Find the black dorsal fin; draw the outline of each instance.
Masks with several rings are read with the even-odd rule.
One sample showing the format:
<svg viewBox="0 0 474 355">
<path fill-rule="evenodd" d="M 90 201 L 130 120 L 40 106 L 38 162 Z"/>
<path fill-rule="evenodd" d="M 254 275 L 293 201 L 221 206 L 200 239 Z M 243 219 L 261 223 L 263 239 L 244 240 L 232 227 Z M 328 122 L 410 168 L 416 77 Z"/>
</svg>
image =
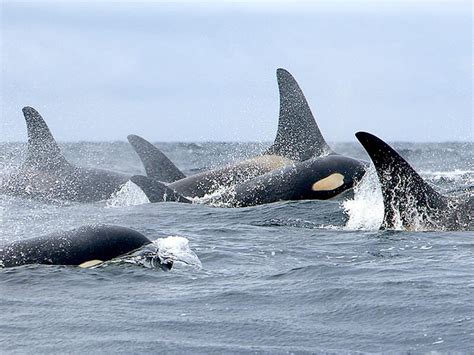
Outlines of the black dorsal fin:
<svg viewBox="0 0 474 355">
<path fill-rule="evenodd" d="M 35 167 L 39 169 L 52 169 L 61 167 L 69 164 L 61 153 L 60 149 L 50 131 L 47 125 L 40 114 L 36 110 L 31 107 L 25 107 L 22 109 L 27 126 L 28 138 L 28 147 L 27 156 L 24 166 Z"/>
<path fill-rule="evenodd" d="M 276 154 L 297 161 L 303 161 L 315 156 L 321 156 L 331 153 L 332 151 L 324 139 L 317 125 L 313 115 L 305 97 L 297 82 L 289 72 L 281 68 L 277 70 L 277 75 L 280 97 L 280 109 L 277 135 L 273 144 L 265 154 Z"/>
<path fill-rule="evenodd" d="M 191 201 L 181 195 L 161 182 L 155 179 L 152 179 L 146 176 L 140 175 L 134 175 L 129 179 L 134 183 L 140 187 L 147 197 L 151 203 L 160 202 L 166 202 L 164 201 L 191 203 Z"/>
<path fill-rule="evenodd" d="M 431 222 L 435 223 L 440 214 L 449 209 L 448 205 L 449 201 L 447 197 L 439 194 L 429 185 L 425 182 L 422 178 L 394 149 L 377 137 L 371 134 L 364 132 L 357 132 L 356 136 L 363 146 L 369 155 L 375 167 L 381 186 L 384 205 L 384 220 L 381 228 L 394 228 L 398 213 L 402 224 L 406 227 L 411 227 L 419 217 L 430 218 Z"/>
<path fill-rule="evenodd" d="M 127 139 L 139 156 L 143 164 L 148 177 L 154 179 L 164 182 L 170 183 L 186 177 L 170 160 L 170 159 L 155 146 L 143 138 L 136 135 L 129 135 Z"/>
</svg>

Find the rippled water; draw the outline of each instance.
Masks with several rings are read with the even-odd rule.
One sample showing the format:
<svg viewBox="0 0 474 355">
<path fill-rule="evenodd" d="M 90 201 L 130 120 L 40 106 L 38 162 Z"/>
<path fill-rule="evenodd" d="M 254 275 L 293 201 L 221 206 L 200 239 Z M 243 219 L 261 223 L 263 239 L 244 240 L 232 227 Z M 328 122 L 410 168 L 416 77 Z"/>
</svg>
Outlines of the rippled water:
<svg viewBox="0 0 474 355">
<path fill-rule="evenodd" d="M 129 184 L 113 199 L 93 204 L 49 205 L 0 195 L 0 243 L 31 237 L 92 223 L 116 224 L 131 227 L 156 240 L 176 236 L 185 238 L 201 263 L 179 263 L 169 272 L 123 263 L 92 269 L 52 266 L 29 266 L 0 270 L 0 334 L 1 352 L 83 353 L 88 352 L 184 352 L 201 353 L 242 352 L 395 351 L 471 351 L 474 340 L 474 254 L 474 232 L 429 232 L 377 231 L 382 208 L 376 182 L 368 178 L 352 200 L 286 202 L 248 208 L 234 209 L 172 203 L 149 204 L 137 186 Z M 413 144 L 393 144 L 427 179 L 443 192 L 474 185 L 473 143 Z M 249 155 L 262 148 L 259 144 L 206 144 L 164 144 L 160 146 L 180 168 L 189 173 Z M 133 174 L 142 172 L 141 164 L 127 143 L 78 143 L 61 145 L 68 159 L 78 165 L 102 167 Z M 0 144 L 0 172 L 10 171 L 22 161 L 24 144 Z M 335 151 L 367 160 L 359 144 L 332 144 Z"/>
</svg>

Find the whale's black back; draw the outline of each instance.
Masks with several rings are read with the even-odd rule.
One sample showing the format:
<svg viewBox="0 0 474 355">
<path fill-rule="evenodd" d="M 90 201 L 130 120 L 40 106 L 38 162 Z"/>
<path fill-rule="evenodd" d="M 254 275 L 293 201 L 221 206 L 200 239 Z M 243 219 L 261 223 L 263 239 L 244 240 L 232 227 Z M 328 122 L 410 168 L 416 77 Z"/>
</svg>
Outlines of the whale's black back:
<svg viewBox="0 0 474 355">
<path fill-rule="evenodd" d="M 0 266 L 9 267 L 30 264 L 73 265 L 79 265 L 85 262 L 93 260 L 107 261 L 130 252 L 150 243 L 150 240 L 140 233 L 129 228 L 114 226 L 96 225 L 98 226 L 87 226 L 69 231 L 55 233 L 40 237 L 24 240 L 14 242 L 1 248 L 0 255 Z"/>
</svg>

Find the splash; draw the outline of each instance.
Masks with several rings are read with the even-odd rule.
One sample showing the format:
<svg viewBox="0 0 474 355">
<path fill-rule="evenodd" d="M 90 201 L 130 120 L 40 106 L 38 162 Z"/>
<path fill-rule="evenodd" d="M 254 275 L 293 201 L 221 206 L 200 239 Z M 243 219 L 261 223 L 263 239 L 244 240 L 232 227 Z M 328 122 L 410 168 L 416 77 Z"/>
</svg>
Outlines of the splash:
<svg viewBox="0 0 474 355">
<path fill-rule="evenodd" d="M 189 198 L 193 203 L 200 204 L 208 205 L 208 206 L 225 208 L 232 207 L 236 207 L 237 205 L 234 197 L 235 195 L 235 190 L 234 186 L 221 186 L 211 193 L 205 195 L 201 197 Z"/>
<path fill-rule="evenodd" d="M 143 267 L 155 269 L 161 269 L 167 271 L 175 267 L 180 264 L 187 265 L 197 269 L 202 269 L 202 264 L 196 254 L 192 251 L 186 238 L 177 236 L 171 236 L 166 238 L 160 238 L 132 253 L 113 260 L 113 261 L 99 265 L 99 267 L 105 266 L 108 264 L 113 264 L 122 263 L 138 265 Z"/>
<path fill-rule="evenodd" d="M 343 202 L 342 207 L 349 218 L 344 228 L 348 230 L 370 230 L 379 229 L 384 219 L 384 205 L 382 193 L 375 169 L 372 164 L 359 184 L 354 189 L 354 198 Z M 446 230 L 446 227 L 436 219 L 443 217 L 441 214 L 427 208 L 418 206 L 415 198 L 412 194 L 408 193 L 405 185 L 397 185 L 395 188 L 399 194 L 405 194 L 404 198 L 404 202 L 405 209 L 401 212 L 396 202 L 392 200 L 391 207 L 393 210 L 392 225 L 391 229 L 396 230 L 425 231 L 434 230 Z"/>
<path fill-rule="evenodd" d="M 152 246 L 156 247 L 159 255 L 162 260 L 172 260 L 175 265 L 177 262 L 192 266 L 199 269 L 202 268 L 202 264 L 197 255 L 192 250 L 189 246 L 189 242 L 186 238 L 178 236 L 170 236 L 166 238 L 161 238 L 153 241 Z"/>
<path fill-rule="evenodd" d="M 129 181 L 123 185 L 121 189 L 112 195 L 106 202 L 106 208 L 114 208 L 131 206 L 149 203 L 149 201 L 145 194 L 137 185 L 130 181 Z"/>
<path fill-rule="evenodd" d="M 384 213 L 383 199 L 381 190 L 376 171 L 372 163 L 361 181 L 354 189 L 354 198 L 343 202 L 342 207 L 349 218 L 344 229 L 353 230 L 371 230 L 378 229 L 383 221 Z"/>
</svg>

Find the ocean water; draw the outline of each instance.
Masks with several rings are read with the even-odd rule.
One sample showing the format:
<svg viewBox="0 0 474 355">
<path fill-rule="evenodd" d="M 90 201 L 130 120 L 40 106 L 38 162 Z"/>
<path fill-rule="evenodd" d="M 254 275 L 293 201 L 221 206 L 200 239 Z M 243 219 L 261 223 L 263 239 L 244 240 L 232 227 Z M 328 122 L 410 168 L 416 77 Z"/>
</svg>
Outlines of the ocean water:
<svg viewBox="0 0 474 355">
<path fill-rule="evenodd" d="M 130 182 L 110 200 L 91 204 L 48 204 L 0 195 L 0 244 L 94 223 L 116 224 L 136 229 L 176 256 L 178 261 L 170 272 L 129 263 L 111 263 L 96 269 L 34 265 L 0 270 L 0 353 L 249 353 L 360 352 L 472 352 L 474 341 L 474 232 L 378 231 L 382 212 L 382 200 L 372 170 L 353 195 L 329 201 L 281 202 L 257 207 L 234 209 L 172 203 L 150 204 L 138 188 Z M 438 143 L 428 144 L 394 143 L 394 147 L 429 181 L 441 191 L 452 192 L 474 185 L 474 143 Z M 174 162 L 188 174 L 254 154 L 266 146 L 261 144 L 211 143 L 195 144 L 158 144 Z M 125 141 L 112 143 L 69 143 L 61 145 L 66 157 L 77 165 L 106 168 L 132 174 L 143 173 L 139 159 Z M 7 172 L 20 164 L 24 156 L 25 143 L 1 143 L 0 148 L 0 173 Z M 331 145 L 338 152 L 362 159 L 369 159 L 357 142 Z"/>
</svg>

